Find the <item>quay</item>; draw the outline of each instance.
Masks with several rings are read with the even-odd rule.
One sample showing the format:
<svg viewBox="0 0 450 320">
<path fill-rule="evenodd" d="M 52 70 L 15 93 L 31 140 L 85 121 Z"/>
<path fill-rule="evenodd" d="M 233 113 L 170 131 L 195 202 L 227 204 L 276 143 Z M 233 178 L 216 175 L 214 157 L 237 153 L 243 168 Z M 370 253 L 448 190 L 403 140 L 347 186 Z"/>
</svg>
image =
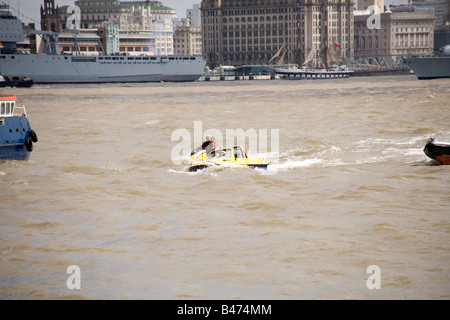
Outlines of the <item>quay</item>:
<svg viewBox="0 0 450 320">
<path fill-rule="evenodd" d="M 204 75 L 197 80 L 199 81 L 231 81 L 254 80 L 279 80 L 281 79 L 279 75 L 273 75 L 235 75 L 233 76 L 229 75 L 225 76 L 211 75 Z M 400 75 L 407 75 L 414 74 L 411 70 L 393 69 L 387 70 L 358 70 L 354 71 L 352 77 L 370 77 L 377 76 Z"/>
</svg>

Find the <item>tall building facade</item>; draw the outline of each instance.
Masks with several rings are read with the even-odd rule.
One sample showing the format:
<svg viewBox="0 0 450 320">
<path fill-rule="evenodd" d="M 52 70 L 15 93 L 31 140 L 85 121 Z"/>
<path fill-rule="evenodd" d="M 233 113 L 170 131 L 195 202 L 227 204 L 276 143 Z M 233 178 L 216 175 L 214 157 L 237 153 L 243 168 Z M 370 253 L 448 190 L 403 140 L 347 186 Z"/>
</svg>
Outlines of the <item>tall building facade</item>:
<svg viewBox="0 0 450 320">
<path fill-rule="evenodd" d="M 202 55 L 202 36 L 200 14 L 200 4 L 195 4 L 192 9 L 186 9 L 186 18 L 181 19 L 176 25 L 176 29 L 174 35 L 174 55 Z"/>
<path fill-rule="evenodd" d="M 197 27 L 201 27 L 201 17 L 200 4 L 194 4 L 192 9 L 187 9 L 186 12 L 186 18 L 189 22 L 189 25 L 192 26 Z"/>
<path fill-rule="evenodd" d="M 301 64 L 313 52 L 313 63 L 318 65 L 325 55 L 324 49 L 331 45 L 336 46 L 338 55 L 343 58 L 353 58 L 353 0 L 249 0 L 245 1 L 235 0 L 203 0 L 201 4 L 201 20 L 203 36 L 203 55 L 210 66 L 233 64 L 237 65 L 248 64 L 266 64 L 279 49 L 283 48 L 284 63 Z"/>
<path fill-rule="evenodd" d="M 186 19 L 178 23 L 174 36 L 174 55 L 184 56 L 187 55 L 202 55 L 202 38 L 201 27 L 190 26 Z"/>
</svg>

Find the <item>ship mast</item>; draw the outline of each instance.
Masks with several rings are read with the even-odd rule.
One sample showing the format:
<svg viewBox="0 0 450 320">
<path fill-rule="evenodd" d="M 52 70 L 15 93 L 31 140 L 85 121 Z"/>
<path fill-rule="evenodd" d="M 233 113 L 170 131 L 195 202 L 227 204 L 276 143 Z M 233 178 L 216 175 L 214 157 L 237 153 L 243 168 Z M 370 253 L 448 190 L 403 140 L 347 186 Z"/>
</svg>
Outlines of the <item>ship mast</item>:
<svg viewBox="0 0 450 320">
<path fill-rule="evenodd" d="M 326 1 L 324 1 L 324 10 L 323 15 L 325 16 L 324 21 L 325 32 L 324 51 L 324 59 L 325 69 L 328 69 L 328 42 L 329 38 L 328 29 L 328 8 L 326 5 Z"/>
</svg>

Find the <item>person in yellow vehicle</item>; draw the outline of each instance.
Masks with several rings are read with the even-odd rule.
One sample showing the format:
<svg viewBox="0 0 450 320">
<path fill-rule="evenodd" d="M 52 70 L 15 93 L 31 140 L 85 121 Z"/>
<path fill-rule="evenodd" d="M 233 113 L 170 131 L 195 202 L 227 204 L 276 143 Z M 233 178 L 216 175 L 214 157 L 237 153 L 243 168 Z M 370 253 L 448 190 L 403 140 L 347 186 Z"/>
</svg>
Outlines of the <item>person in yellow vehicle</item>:
<svg viewBox="0 0 450 320">
<path fill-rule="evenodd" d="M 211 157 L 211 153 L 215 150 L 216 146 L 216 144 L 213 137 L 209 135 L 207 136 L 206 137 L 206 141 L 202 143 L 202 145 L 192 150 L 190 155 L 192 160 L 194 160 L 196 159 L 200 156 L 201 157 L 200 151 L 205 150 L 206 154 L 208 157 L 209 158 Z"/>
<path fill-rule="evenodd" d="M 209 135 L 207 136 L 206 137 L 206 141 L 204 142 L 203 143 L 201 147 L 204 151 L 205 150 L 208 157 L 212 157 L 211 156 L 212 151 L 214 151 L 216 147 L 216 144 L 213 137 Z"/>
<path fill-rule="evenodd" d="M 204 142 L 203 143 L 201 147 L 204 150 L 206 150 L 208 146 L 211 146 L 211 151 L 215 150 L 216 146 L 214 139 L 212 136 L 208 135 L 207 137 L 206 135 L 206 141 Z"/>
</svg>

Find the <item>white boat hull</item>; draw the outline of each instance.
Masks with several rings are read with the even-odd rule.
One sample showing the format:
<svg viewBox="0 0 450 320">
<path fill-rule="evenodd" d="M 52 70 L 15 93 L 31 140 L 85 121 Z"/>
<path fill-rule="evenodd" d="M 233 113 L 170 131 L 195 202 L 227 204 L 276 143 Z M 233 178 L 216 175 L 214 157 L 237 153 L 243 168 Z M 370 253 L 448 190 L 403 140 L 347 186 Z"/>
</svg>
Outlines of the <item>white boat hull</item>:
<svg viewBox="0 0 450 320">
<path fill-rule="evenodd" d="M 322 69 L 318 70 L 298 69 L 280 69 L 275 71 L 280 77 L 280 79 L 288 80 L 309 79 L 328 79 L 343 78 L 347 78 L 353 75 L 354 71 L 342 70 L 326 70 Z"/>
</svg>

